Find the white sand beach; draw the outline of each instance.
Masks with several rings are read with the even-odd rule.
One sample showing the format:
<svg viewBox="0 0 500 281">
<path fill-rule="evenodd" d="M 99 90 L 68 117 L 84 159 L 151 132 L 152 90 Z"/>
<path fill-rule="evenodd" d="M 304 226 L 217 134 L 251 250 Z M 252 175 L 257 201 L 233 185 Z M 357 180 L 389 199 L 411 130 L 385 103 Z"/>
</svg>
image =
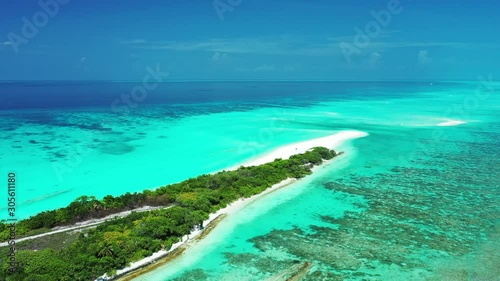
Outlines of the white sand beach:
<svg viewBox="0 0 500 281">
<path fill-rule="evenodd" d="M 344 142 L 349 140 L 367 136 L 368 134 L 365 132 L 353 130 L 346 130 L 324 137 L 318 138 L 283 146 L 271 152 L 255 158 L 236 166 L 231 167 L 230 170 L 238 169 L 241 166 L 255 166 L 274 161 L 276 158 L 287 159 L 291 156 L 296 154 L 303 153 L 312 148 L 320 146 L 325 147 L 331 149 L 335 149 Z"/>
<path fill-rule="evenodd" d="M 345 130 L 325 137 L 319 138 L 284 146 L 277 149 L 269 153 L 251 160 L 230 169 L 236 169 L 241 166 L 247 166 L 258 165 L 273 161 L 277 158 L 286 159 L 293 155 L 305 152 L 313 147 L 322 146 L 331 149 L 337 149 L 343 142 L 353 139 L 363 137 L 369 135 L 365 132 L 350 130 Z M 242 198 L 236 201 L 215 213 L 210 214 L 209 218 L 203 222 L 203 226 L 207 226 L 211 222 L 221 215 L 230 215 L 239 211 L 252 202 L 266 195 L 290 184 L 298 180 L 289 178 L 267 189 L 263 192 L 248 198 Z M 133 263 L 129 266 L 116 272 L 118 277 L 131 272 L 165 256 L 169 253 L 182 246 L 194 246 L 193 240 L 203 232 L 198 229 L 183 237 L 181 241 L 173 245 L 170 250 L 161 250 L 148 257 Z M 313 171 L 320 167 L 318 166 L 313 168 Z M 102 276 L 105 279 L 110 277 Z"/>
</svg>

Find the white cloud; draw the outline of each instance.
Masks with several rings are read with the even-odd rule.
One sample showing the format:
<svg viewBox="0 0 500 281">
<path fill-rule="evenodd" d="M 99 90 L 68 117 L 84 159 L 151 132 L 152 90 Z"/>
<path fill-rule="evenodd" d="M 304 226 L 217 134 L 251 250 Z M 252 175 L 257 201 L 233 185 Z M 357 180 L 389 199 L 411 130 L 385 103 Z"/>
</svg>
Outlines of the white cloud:
<svg viewBox="0 0 500 281">
<path fill-rule="evenodd" d="M 244 38 L 222 39 L 214 39 L 203 41 L 165 41 L 149 42 L 149 44 L 132 44 L 131 46 L 137 48 L 178 51 L 204 51 L 213 53 L 230 54 L 254 54 L 287 55 L 309 55 L 313 56 L 330 55 L 334 55 L 341 54 L 338 47 L 338 43 L 327 39 L 320 43 L 313 43 L 309 40 L 302 40 L 294 38 L 278 37 L 280 38 L 262 38 Z"/>
<path fill-rule="evenodd" d="M 225 53 L 221 53 L 217 52 L 212 55 L 212 61 L 214 62 L 218 62 L 216 61 L 227 59 L 228 55 Z"/>
<path fill-rule="evenodd" d="M 6 41 L 4 42 L 0 42 L 0 44 L 7 46 L 13 45 L 12 44 L 12 42 L 10 41 Z"/>
<path fill-rule="evenodd" d="M 76 67 L 79 69 L 80 69 L 85 72 L 90 72 L 90 68 L 91 69 L 88 63 L 88 57 L 84 56 L 82 56 L 79 61 L 79 62 Z"/>
<path fill-rule="evenodd" d="M 132 40 L 120 41 L 121 44 L 142 44 L 147 43 L 147 41 L 143 39 L 134 39 Z"/>
<path fill-rule="evenodd" d="M 260 72 L 267 71 L 273 71 L 275 70 L 275 66 L 273 65 L 263 64 L 259 66 L 254 69 L 254 71 Z"/>
<path fill-rule="evenodd" d="M 262 64 L 258 66 L 253 68 L 243 68 L 237 69 L 237 71 L 250 72 L 265 72 L 272 71 L 276 70 L 276 67 L 273 65 L 266 64 Z"/>
<path fill-rule="evenodd" d="M 418 64 L 423 65 L 431 64 L 432 60 L 429 56 L 429 54 L 427 50 L 420 50 L 418 53 Z"/>
<path fill-rule="evenodd" d="M 372 52 L 370 55 L 369 64 L 371 68 L 375 67 L 378 62 L 381 58 L 383 56 L 379 53 L 381 52 Z"/>
<path fill-rule="evenodd" d="M 291 65 L 287 65 L 283 67 L 284 72 L 285 71 L 290 71 L 288 72 L 295 71 L 301 68 L 301 65 L 299 64 L 295 64 Z"/>
<path fill-rule="evenodd" d="M 276 37 L 252 37 L 230 38 L 217 38 L 206 40 L 176 41 L 147 41 L 142 39 L 138 39 L 120 42 L 129 45 L 134 48 L 176 51 L 204 51 L 212 53 L 231 54 L 253 54 L 286 55 L 321 56 L 341 56 L 343 55 L 339 45 L 342 41 L 353 45 L 353 36 L 345 36 L 316 38 L 285 36 L 280 36 Z M 455 48 L 473 47 L 479 45 L 474 43 L 450 42 L 429 42 L 407 41 L 396 41 L 390 40 L 391 34 L 387 34 L 385 42 L 373 42 L 366 48 L 362 51 L 369 54 L 378 50 L 384 50 L 396 48 L 428 48 L 432 47 Z M 491 47 L 500 47 L 498 44 L 492 44 Z"/>
</svg>

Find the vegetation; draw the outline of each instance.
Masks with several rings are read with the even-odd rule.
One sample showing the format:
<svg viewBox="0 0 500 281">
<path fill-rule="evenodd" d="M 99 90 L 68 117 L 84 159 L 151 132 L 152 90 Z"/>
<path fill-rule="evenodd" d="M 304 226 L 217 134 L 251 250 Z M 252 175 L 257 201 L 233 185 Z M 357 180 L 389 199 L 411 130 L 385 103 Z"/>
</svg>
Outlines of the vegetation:
<svg viewBox="0 0 500 281">
<path fill-rule="evenodd" d="M 87 233 L 82 233 L 77 240 L 64 248 L 56 249 L 49 248 L 36 251 L 22 250 L 17 252 L 18 267 L 15 273 L 9 273 L 9 264 L 5 256 L 0 257 L 0 280 L 16 281 L 21 280 L 93 280 L 106 272 L 111 274 L 117 269 L 125 267 L 131 262 L 144 258 L 161 249 L 168 249 L 183 236 L 190 233 L 195 227 L 203 227 L 202 222 L 207 219 L 210 213 L 215 212 L 241 197 L 248 197 L 260 193 L 269 187 L 288 178 L 301 178 L 311 173 L 311 167 L 322 163 L 323 159 L 330 159 L 336 156 L 335 152 L 322 147 L 318 147 L 303 154 L 295 155 L 286 160 L 277 159 L 273 162 L 258 166 L 242 167 L 234 171 L 224 171 L 211 175 L 204 175 L 175 184 L 162 187 L 153 191 L 147 190 L 141 193 L 126 194 L 118 197 L 108 196 L 99 201 L 94 197 L 81 196 L 65 208 L 43 212 L 20 222 L 17 227 L 18 234 L 28 234 L 57 226 L 70 224 L 87 219 L 101 217 L 124 210 L 145 206 L 172 206 L 167 208 L 141 213 L 134 212 L 126 217 L 105 222 Z M 7 224 L 0 223 L 0 238 L 4 241 L 8 239 L 9 231 Z"/>
</svg>

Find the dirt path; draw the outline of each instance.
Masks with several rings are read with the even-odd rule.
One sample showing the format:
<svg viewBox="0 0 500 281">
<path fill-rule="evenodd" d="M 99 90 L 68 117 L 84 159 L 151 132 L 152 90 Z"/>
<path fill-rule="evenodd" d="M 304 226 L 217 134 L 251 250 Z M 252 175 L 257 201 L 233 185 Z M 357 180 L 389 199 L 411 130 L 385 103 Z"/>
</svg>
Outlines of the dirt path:
<svg viewBox="0 0 500 281">
<path fill-rule="evenodd" d="M 88 228 L 94 227 L 108 220 L 125 217 L 132 213 L 133 211 L 138 212 L 144 212 L 159 209 L 166 208 L 170 207 L 153 207 L 147 206 L 136 209 L 122 212 L 114 214 L 101 218 L 97 219 L 93 219 L 77 223 L 73 225 L 69 226 L 56 227 L 52 229 L 52 231 L 32 236 L 20 238 L 15 240 L 16 244 L 17 243 L 24 241 L 38 238 L 58 233 L 70 231 L 75 230 L 80 230 Z M 0 243 L 0 247 L 8 246 L 8 241 Z"/>
</svg>

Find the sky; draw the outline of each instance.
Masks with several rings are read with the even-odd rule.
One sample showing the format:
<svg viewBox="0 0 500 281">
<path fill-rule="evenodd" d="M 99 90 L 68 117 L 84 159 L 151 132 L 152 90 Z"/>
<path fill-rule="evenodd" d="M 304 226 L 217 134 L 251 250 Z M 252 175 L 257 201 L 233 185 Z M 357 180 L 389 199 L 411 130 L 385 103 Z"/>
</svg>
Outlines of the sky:
<svg viewBox="0 0 500 281">
<path fill-rule="evenodd" d="M 148 69 L 155 69 L 173 81 L 182 80 L 417 80 L 422 79 L 445 80 L 476 80 L 478 76 L 500 76 L 500 0 L 473 1 L 463 0 L 376 0 L 372 1 L 350 0 L 157 0 L 30 0 L 16 1 L 0 0 L 0 80 L 141 80 L 148 73 Z"/>
</svg>

